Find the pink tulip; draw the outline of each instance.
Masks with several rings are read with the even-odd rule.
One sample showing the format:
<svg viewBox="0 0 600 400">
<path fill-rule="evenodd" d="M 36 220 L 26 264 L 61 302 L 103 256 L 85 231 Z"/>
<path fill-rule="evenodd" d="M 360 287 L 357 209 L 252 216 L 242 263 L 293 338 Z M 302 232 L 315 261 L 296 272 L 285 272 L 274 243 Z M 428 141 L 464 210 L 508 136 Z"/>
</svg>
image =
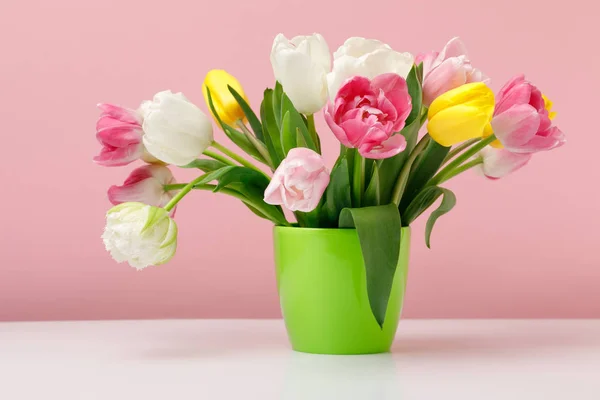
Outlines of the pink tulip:
<svg viewBox="0 0 600 400">
<path fill-rule="evenodd" d="M 405 137 L 397 133 L 405 126 L 405 122 L 411 111 L 412 103 L 405 79 L 399 75 L 391 73 L 387 73 L 378 76 L 371 80 L 360 76 L 356 76 L 345 81 L 337 93 L 334 103 L 329 103 L 325 110 L 325 119 L 330 128 L 343 145 L 350 148 L 358 148 L 359 153 L 366 158 L 375 159 L 381 159 L 391 157 L 403 151 L 406 146 Z"/>
<path fill-rule="evenodd" d="M 142 139 L 143 131 L 141 125 L 141 117 L 136 111 L 109 104 L 99 104 L 98 106 L 102 113 L 96 125 L 96 137 L 103 147 L 99 155 L 94 157 L 94 161 L 99 164 L 105 166 L 120 166 L 128 164 L 142 157 L 144 150 Z"/>
<path fill-rule="evenodd" d="M 415 60 L 415 64 L 423 63 L 423 101 L 425 105 L 429 106 L 434 99 L 446 92 L 467 83 L 483 81 L 487 81 L 487 77 L 481 73 L 478 69 L 473 68 L 467 54 L 466 48 L 464 44 L 459 38 L 455 37 L 447 43 L 441 52 L 431 52 L 418 55 Z"/>
<path fill-rule="evenodd" d="M 277 168 L 270 183 L 264 192 L 264 201 L 269 204 L 276 205 L 283 205 L 288 209 L 294 211 L 310 212 L 316 208 L 330 180 L 329 172 L 325 166 L 323 159 L 319 154 L 309 149 L 300 147 L 291 149 L 286 157 Z"/>
<path fill-rule="evenodd" d="M 544 97 L 537 87 L 525 80 L 524 75 L 518 75 L 509 81 L 500 91 L 497 97 L 496 107 L 492 124 L 493 131 L 505 149 L 515 153 L 532 153 L 552 149 L 563 145 L 566 141 L 564 133 L 553 125 L 551 119 L 555 116 L 551 109 L 551 102 Z"/>
<path fill-rule="evenodd" d="M 165 191 L 163 186 L 176 183 L 171 171 L 166 167 L 161 165 L 145 165 L 132 171 L 122 186 L 111 186 L 108 191 L 108 197 L 110 202 L 115 205 L 126 202 L 140 202 L 149 205 L 159 207 L 163 207 L 175 196 L 175 191 Z"/>
<path fill-rule="evenodd" d="M 480 171 L 487 177 L 491 179 L 499 179 L 523 167 L 528 163 L 532 156 L 531 154 L 514 153 L 504 149 L 497 149 L 488 146 L 479 153 L 483 160 L 483 162 L 480 166 Z"/>
</svg>

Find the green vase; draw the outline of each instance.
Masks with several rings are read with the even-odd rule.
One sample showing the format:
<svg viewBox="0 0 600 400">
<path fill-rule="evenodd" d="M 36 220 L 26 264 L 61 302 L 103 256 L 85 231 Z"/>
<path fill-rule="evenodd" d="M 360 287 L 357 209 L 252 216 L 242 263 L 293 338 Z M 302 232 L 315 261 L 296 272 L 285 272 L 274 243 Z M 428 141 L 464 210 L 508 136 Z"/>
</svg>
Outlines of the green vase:
<svg viewBox="0 0 600 400">
<path fill-rule="evenodd" d="M 323 354 L 364 354 L 388 352 L 393 342 L 401 312 L 407 279 L 410 239 L 410 228 L 402 228 L 400 256 L 390 296 L 383 329 L 377 323 L 371 311 L 367 294 L 365 269 L 357 233 L 355 229 L 322 229 L 287 227 L 274 227 L 274 243 L 277 281 L 282 312 L 289 338 L 293 349 L 301 352 Z"/>
</svg>

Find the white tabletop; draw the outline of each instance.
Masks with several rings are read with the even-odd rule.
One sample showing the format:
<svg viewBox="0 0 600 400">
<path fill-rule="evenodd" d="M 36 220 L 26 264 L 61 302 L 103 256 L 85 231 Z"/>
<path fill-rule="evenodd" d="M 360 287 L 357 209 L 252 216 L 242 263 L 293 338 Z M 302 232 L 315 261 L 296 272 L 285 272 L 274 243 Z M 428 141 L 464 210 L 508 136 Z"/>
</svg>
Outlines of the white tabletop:
<svg viewBox="0 0 600 400">
<path fill-rule="evenodd" d="M 178 400 L 186 399 L 203 400 L 223 399 L 382 400 L 516 399 L 573 400 L 600 399 L 600 320 L 402 320 L 392 354 L 365 356 L 324 356 L 295 353 L 289 349 L 282 320 L 163 320 L 156 321 L 53 322 L 0 323 L 0 399 L 13 400 L 27 399 Z"/>
</svg>

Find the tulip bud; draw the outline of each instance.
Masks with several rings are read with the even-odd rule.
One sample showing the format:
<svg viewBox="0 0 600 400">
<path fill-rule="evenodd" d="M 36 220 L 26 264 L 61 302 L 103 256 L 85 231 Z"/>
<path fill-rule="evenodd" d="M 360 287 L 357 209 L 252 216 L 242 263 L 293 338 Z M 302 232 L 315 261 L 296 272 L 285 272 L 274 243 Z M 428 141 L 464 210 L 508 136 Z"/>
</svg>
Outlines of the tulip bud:
<svg viewBox="0 0 600 400">
<path fill-rule="evenodd" d="M 428 133 L 438 143 L 444 146 L 450 146 L 471 139 L 481 137 L 490 132 L 490 124 L 494 111 L 494 95 L 491 89 L 481 82 L 476 82 L 463 85 L 446 92 L 435 99 L 432 103 L 428 113 Z"/>
<path fill-rule="evenodd" d="M 158 265 L 166 263 L 174 256 L 177 245 L 177 227 L 175 221 L 169 217 L 168 212 L 164 209 L 136 202 L 127 202 L 113 207 L 106 213 L 106 226 L 102 238 L 106 248 L 116 262 L 127 262 L 136 269 L 142 269 L 151 265 Z"/>
<path fill-rule="evenodd" d="M 203 93 L 207 104 L 209 103 L 208 96 L 208 89 L 209 89 L 213 104 L 218 116 L 212 115 L 217 123 L 219 118 L 227 125 L 234 125 L 236 121 L 245 119 L 245 114 L 227 87 L 230 86 L 248 102 L 248 101 L 241 85 L 237 79 L 225 71 L 215 69 L 208 72 L 204 80 L 203 87 Z"/>
<path fill-rule="evenodd" d="M 274 40 L 270 57 L 275 79 L 281 84 L 284 91 L 298 111 L 305 114 L 314 114 L 324 106 L 327 100 L 327 82 L 326 77 L 331 68 L 331 57 L 328 46 L 324 38 L 319 33 L 308 36 L 297 36 L 289 40 L 282 34 L 278 34 Z"/>
<path fill-rule="evenodd" d="M 130 175 L 121 186 L 114 185 L 109 188 L 108 193 L 108 197 L 110 202 L 115 205 L 127 202 L 139 202 L 150 205 L 160 207 L 164 207 L 173 197 L 176 191 L 165 191 L 163 186 L 176 183 L 171 171 L 167 167 L 160 165 L 145 165 L 132 171 Z"/>
<path fill-rule="evenodd" d="M 180 166 L 188 164 L 200 156 L 213 143 L 213 134 L 211 122 L 203 112 L 180 93 L 173 93 L 169 91 L 164 91 L 156 94 L 153 100 L 144 102 L 140 108 L 144 117 L 142 126 L 144 131 L 143 140 L 144 146 L 150 154 L 163 162 Z"/>
<path fill-rule="evenodd" d="M 330 180 L 330 176 L 323 159 L 318 153 L 306 148 L 298 147 L 290 150 L 275 172 L 271 181 L 264 193 L 264 200 L 267 204 L 278 205 L 283 205 L 288 209 L 292 211 L 310 212 L 316 208 Z"/>
<path fill-rule="evenodd" d="M 531 154 L 525 154 L 513 153 L 505 149 L 498 149 L 488 146 L 479 153 L 483 163 L 478 166 L 483 175 L 490 179 L 499 179 L 523 167 L 529 162 L 532 156 Z"/>
</svg>

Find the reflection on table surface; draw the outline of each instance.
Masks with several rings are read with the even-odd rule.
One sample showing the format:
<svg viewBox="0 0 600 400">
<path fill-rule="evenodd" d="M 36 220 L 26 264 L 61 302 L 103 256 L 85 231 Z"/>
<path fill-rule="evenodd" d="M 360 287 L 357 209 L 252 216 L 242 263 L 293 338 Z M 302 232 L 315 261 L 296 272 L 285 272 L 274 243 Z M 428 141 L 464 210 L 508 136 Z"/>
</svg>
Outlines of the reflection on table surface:
<svg viewBox="0 0 600 400">
<path fill-rule="evenodd" d="M 290 350 L 282 321 L 188 320 L 169 321 L 122 321 L 50 323 L 0 323 L 0 399 L 37 399 L 41 398 L 82 399 L 145 399 L 250 399 L 315 400 L 392 399 L 396 400 L 429 399 L 493 400 L 498 399 L 552 399 L 596 400 L 600 398 L 600 320 L 530 321 L 484 320 L 402 321 L 392 353 L 356 356 L 328 356 L 297 353 Z"/>
</svg>

